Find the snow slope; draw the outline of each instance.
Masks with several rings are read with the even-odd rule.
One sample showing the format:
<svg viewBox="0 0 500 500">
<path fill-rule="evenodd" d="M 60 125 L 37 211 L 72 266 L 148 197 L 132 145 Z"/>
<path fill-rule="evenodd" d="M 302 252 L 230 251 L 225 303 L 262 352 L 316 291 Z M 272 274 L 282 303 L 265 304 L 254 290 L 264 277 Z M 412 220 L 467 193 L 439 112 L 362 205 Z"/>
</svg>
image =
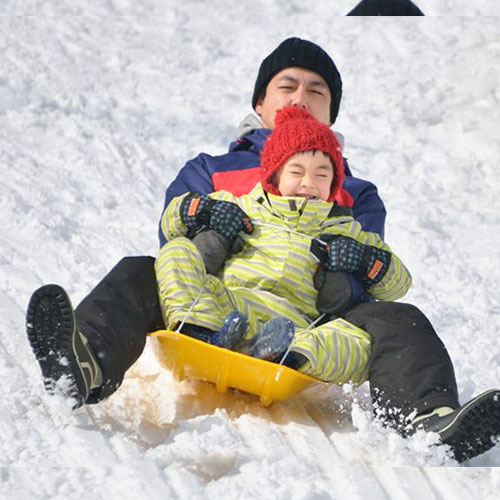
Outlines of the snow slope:
<svg viewBox="0 0 500 500">
<path fill-rule="evenodd" d="M 462 400 L 500 384 L 500 250 L 500 179 L 498 175 L 500 108 L 500 24 L 497 18 L 447 17 L 409 19 L 340 17 L 355 2 L 319 0 L 311 8 L 296 0 L 265 2 L 141 1 L 113 0 L 101 3 L 6 0 L 0 18 L 0 320 L 0 498 L 295 498 L 494 498 L 500 486 L 500 446 L 458 468 L 443 447 L 432 446 L 432 435 L 406 441 L 372 423 L 366 387 L 313 389 L 290 401 L 261 408 L 253 397 L 232 392 L 220 394 L 209 384 L 197 381 L 177 382 L 158 366 L 149 348 L 132 368 L 118 392 L 102 404 L 70 412 L 64 401 L 44 395 L 38 368 L 25 337 L 24 312 L 31 292 L 43 283 L 61 282 L 77 304 L 123 255 L 156 254 L 156 226 L 163 202 L 163 191 L 186 160 L 203 151 L 215 154 L 225 151 L 239 120 L 247 113 L 258 64 L 286 36 L 296 35 L 315 40 L 332 54 L 342 73 L 345 92 L 337 127 L 346 137 L 346 154 L 356 175 L 375 181 L 388 208 L 387 241 L 413 272 L 415 286 L 406 299 L 426 311 L 447 346 L 455 365 Z M 419 1 L 429 15 L 494 15 L 497 1 Z"/>
</svg>

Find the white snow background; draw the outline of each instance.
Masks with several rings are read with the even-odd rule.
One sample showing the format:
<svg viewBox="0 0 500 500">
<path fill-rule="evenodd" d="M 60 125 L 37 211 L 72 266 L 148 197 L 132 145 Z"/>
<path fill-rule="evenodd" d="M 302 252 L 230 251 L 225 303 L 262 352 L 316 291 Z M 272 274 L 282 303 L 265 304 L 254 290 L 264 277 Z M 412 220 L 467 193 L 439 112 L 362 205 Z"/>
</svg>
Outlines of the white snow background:
<svg viewBox="0 0 500 500">
<path fill-rule="evenodd" d="M 66 287 L 76 305 L 122 256 L 157 253 L 157 224 L 165 190 L 185 161 L 202 151 L 218 154 L 225 152 L 240 119 L 251 110 L 250 99 L 259 63 L 281 40 L 293 35 L 315 40 L 331 54 L 340 69 L 344 84 L 343 104 L 335 128 L 347 136 L 345 153 L 356 175 L 375 182 L 388 209 L 386 240 L 412 271 L 415 286 L 404 300 L 420 307 L 430 318 L 454 360 L 462 403 L 487 388 L 500 387 L 500 136 L 500 19 L 472 16 L 500 14 L 499 1 L 418 1 L 430 18 L 341 18 L 355 1 L 284 1 L 150 1 L 64 2 L 3 0 L 0 27 L 0 499 L 271 498 L 313 499 L 334 498 L 410 498 L 445 499 L 496 498 L 500 487 L 500 446 L 458 468 L 443 446 L 433 446 L 433 436 L 419 436 L 407 441 L 372 422 L 367 387 L 307 391 L 291 400 L 262 409 L 254 397 L 232 391 L 220 395 L 211 384 L 198 381 L 178 382 L 158 366 L 149 347 L 127 374 L 123 386 L 107 401 L 72 412 L 62 399 L 45 395 L 38 366 L 25 337 L 24 315 L 29 296 L 39 285 L 55 281 Z"/>
</svg>

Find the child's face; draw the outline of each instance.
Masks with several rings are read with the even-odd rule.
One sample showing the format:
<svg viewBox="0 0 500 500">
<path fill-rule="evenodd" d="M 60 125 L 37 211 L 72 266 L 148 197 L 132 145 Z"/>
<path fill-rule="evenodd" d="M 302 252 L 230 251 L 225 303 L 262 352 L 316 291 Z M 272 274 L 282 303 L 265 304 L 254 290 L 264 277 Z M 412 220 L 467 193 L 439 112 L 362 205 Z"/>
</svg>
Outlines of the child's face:
<svg viewBox="0 0 500 500">
<path fill-rule="evenodd" d="M 331 187 L 334 177 L 333 165 L 328 155 L 320 151 L 309 151 L 304 153 L 299 153 L 289 158 L 286 162 L 275 175 L 274 179 L 274 183 L 279 190 L 282 196 L 303 197 L 310 199 L 321 199 L 326 201 L 330 197 Z"/>
</svg>

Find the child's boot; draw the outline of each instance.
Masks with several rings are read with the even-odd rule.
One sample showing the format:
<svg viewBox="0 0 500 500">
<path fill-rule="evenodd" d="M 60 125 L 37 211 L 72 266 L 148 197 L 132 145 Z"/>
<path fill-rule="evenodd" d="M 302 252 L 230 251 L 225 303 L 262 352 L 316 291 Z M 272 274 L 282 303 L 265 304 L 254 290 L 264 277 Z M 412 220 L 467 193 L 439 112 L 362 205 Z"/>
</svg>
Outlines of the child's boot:
<svg viewBox="0 0 500 500">
<path fill-rule="evenodd" d="M 94 353 L 86 338 L 79 330 L 76 324 L 73 308 L 70 300 L 64 289 L 57 285 L 45 285 L 34 292 L 29 303 L 26 317 L 27 335 L 33 351 L 40 366 L 44 380 L 45 389 L 52 395 L 56 389 L 56 382 L 63 378 L 67 379 L 67 385 L 62 390 L 66 391 L 65 395 L 75 400 L 74 409 L 79 407 L 87 401 L 90 391 L 101 386 L 103 381 L 102 373 Z"/>
<path fill-rule="evenodd" d="M 261 327 L 254 340 L 250 353 L 251 356 L 270 361 L 277 361 L 284 355 L 293 339 L 295 327 L 292 321 L 283 317 L 277 317 L 268 321 Z"/>
<path fill-rule="evenodd" d="M 248 317 L 239 311 L 232 311 L 226 318 L 219 332 L 215 333 L 210 341 L 211 344 L 229 349 L 233 349 L 245 336 L 249 327 Z"/>
</svg>

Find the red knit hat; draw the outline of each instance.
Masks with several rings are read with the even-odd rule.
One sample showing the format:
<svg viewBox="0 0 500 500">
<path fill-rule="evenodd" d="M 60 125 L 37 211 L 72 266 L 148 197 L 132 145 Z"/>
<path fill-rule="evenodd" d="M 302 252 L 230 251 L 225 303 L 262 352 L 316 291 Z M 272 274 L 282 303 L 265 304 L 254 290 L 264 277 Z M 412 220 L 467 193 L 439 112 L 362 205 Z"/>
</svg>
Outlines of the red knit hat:
<svg viewBox="0 0 500 500">
<path fill-rule="evenodd" d="M 318 150 L 329 155 L 334 165 L 334 177 L 328 201 L 333 201 L 341 187 L 343 178 L 345 177 L 341 147 L 332 130 L 325 124 L 317 120 L 304 109 L 296 106 L 288 106 L 278 111 L 275 120 L 275 128 L 266 141 L 261 154 L 261 161 L 260 180 L 264 189 L 273 194 L 282 195 L 272 181 L 272 177 L 286 162 L 289 158 L 297 153 Z"/>
</svg>

